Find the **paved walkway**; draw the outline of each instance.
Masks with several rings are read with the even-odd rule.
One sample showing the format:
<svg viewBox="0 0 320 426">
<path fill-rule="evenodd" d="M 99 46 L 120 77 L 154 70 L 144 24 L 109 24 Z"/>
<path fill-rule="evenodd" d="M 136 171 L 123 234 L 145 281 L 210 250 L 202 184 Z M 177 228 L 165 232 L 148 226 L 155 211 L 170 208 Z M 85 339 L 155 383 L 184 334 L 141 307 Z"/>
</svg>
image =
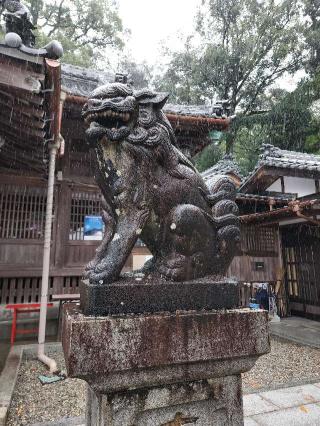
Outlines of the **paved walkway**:
<svg viewBox="0 0 320 426">
<path fill-rule="evenodd" d="M 287 318 L 283 318 L 280 322 L 276 323 L 270 323 L 270 328 L 271 334 L 303 345 L 307 345 L 315 347 L 320 348 L 320 322 L 307 319 L 299 317 L 291 317 Z"/>
<path fill-rule="evenodd" d="M 280 389 L 272 391 L 267 391 L 259 393 L 244 395 L 244 411 L 245 419 L 244 426 L 320 426 L 320 383 L 299 386 Z"/>
</svg>

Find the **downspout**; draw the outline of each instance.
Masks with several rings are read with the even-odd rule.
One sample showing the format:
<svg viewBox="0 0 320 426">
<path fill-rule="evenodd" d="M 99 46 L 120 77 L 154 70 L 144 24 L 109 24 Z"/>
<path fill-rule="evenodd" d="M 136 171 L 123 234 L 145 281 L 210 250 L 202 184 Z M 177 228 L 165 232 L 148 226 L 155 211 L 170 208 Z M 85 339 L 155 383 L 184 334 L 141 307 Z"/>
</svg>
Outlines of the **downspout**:
<svg viewBox="0 0 320 426">
<path fill-rule="evenodd" d="M 54 191 L 55 169 L 56 156 L 60 145 L 58 140 L 57 142 L 52 144 L 49 149 L 49 167 L 48 180 L 47 199 L 46 210 L 45 233 L 44 239 L 43 260 L 42 281 L 41 290 L 40 313 L 39 325 L 38 344 L 38 359 L 48 366 L 52 374 L 58 371 L 56 361 L 45 355 L 44 350 L 46 326 L 48 295 L 50 259 L 51 234 L 52 220 L 53 197 Z"/>
<path fill-rule="evenodd" d="M 55 177 L 55 169 L 56 157 L 61 145 L 62 138 L 60 134 L 63 102 L 65 98 L 65 94 L 61 92 L 60 69 L 60 64 L 56 61 L 46 59 L 46 64 L 48 68 L 48 76 L 53 92 L 50 104 L 50 109 L 54 115 L 53 127 L 52 131 L 53 137 L 53 142 L 48 146 L 49 150 L 49 160 L 48 181 L 47 194 L 46 213 L 43 258 L 42 278 L 41 291 L 39 327 L 38 338 L 38 348 L 37 355 L 39 360 L 49 367 L 51 373 L 56 373 L 58 370 L 56 361 L 45 354 L 45 341 L 48 295 L 50 264 L 51 238 L 53 201 Z"/>
</svg>

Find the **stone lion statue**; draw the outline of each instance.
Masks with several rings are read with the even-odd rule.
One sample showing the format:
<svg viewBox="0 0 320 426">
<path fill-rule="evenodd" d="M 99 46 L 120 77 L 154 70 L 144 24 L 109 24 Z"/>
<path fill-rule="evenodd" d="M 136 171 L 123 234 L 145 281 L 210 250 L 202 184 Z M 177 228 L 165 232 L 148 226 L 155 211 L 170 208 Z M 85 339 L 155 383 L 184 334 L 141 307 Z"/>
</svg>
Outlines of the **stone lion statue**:
<svg viewBox="0 0 320 426">
<path fill-rule="evenodd" d="M 209 189 L 193 165 L 177 148 L 173 130 L 162 109 L 168 98 L 168 94 L 154 92 L 147 89 L 135 91 L 131 86 L 121 83 L 114 83 L 105 85 L 94 90 L 83 109 L 83 117 L 88 126 L 86 133 L 87 141 L 95 151 L 97 163 L 96 178 L 104 196 L 103 217 L 106 230 L 101 245 L 97 250 L 95 257 L 86 267 L 86 275 L 90 283 L 106 284 L 116 281 L 138 238 L 144 242 L 154 256 L 144 267 L 142 272 L 168 280 L 179 281 L 191 280 L 209 275 L 220 275 L 225 273 L 234 255 L 239 239 L 239 228 L 234 184 L 226 177 L 219 180 Z"/>
</svg>

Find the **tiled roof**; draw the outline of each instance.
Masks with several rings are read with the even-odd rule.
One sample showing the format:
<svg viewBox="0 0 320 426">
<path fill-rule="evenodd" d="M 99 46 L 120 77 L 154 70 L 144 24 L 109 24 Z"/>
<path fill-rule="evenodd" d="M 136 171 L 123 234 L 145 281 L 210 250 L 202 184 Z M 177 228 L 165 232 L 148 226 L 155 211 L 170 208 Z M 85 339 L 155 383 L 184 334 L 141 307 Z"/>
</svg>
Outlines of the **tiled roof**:
<svg viewBox="0 0 320 426">
<path fill-rule="evenodd" d="M 219 161 L 213 166 L 208 169 L 201 174 L 203 178 L 206 183 L 216 180 L 216 176 L 226 175 L 228 174 L 232 174 L 236 176 L 241 180 L 242 179 L 242 175 L 240 169 L 238 165 L 234 160 L 231 154 L 227 155 L 226 155 Z"/>
<path fill-rule="evenodd" d="M 225 109 L 224 105 L 220 104 L 214 105 L 187 105 L 171 104 L 169 103 L 165 105 L 164 109 L 166 113 L 170 113 L 178 115 L 190 116 L 194 116 L 218 118 L 227 118 L 227 112 Z"/>
<path fill-rule="evenodd" d="M 111 72 L 104 72 L 72 65 L 68 64 L 62 64 L 61 70 L 62 84 L 63 89 L 71 96 L 88 97 L 91 92 L 99 86 L 110 82 L 114 82 L 115 78 L 115 74 Z M 219 103 L 216 105 L 211 106 L 201 105 L 182 105 L 166 104 L 163 111 L 166 113 L 185 116 L 208 117 L 213 118 L 226 118 L 226 107 L 224 103 Z"/>
<path fill-rule="evenodd" d="M 285 168 L 293 168 L 313 170 L 320 171 L 320 156 L 312 154 L 304 153 L 293 151 L 283 150 L 279 148 L 269 144 L 264 144 L 262 148 L 263 150 L 258 163 L 259 166 L 264 165 Z"/>
<path fill-rule="evenodd" d="M 62 85 L 63 89 L 67 91 L 68 94 L 75 96 L 87 97 L 91 92 L 99 86 L 105 84 L 109 82 L 113 82 L 115 78 L 115 73 L 98 71 L 92 69 L 88 69 L 68 64 L 62 64 L 61 71 Z"/>
<path fill-rule="evenodd" d="M 305 170 L 311 172 L 320 172 L 320 156 L 312 154 L 297 152 L 295 151 L 283 150 L 270 144 L 263 144 L 261 150 L 262 151 L 258 162 L 256 166 L 252 172 L 243 180 L 241 185 L 239 191 L 246 187 L 246 186 L 259 169 L 265 166 L 270 167 L 281 168 L 286 169 Z"/>
</svg>

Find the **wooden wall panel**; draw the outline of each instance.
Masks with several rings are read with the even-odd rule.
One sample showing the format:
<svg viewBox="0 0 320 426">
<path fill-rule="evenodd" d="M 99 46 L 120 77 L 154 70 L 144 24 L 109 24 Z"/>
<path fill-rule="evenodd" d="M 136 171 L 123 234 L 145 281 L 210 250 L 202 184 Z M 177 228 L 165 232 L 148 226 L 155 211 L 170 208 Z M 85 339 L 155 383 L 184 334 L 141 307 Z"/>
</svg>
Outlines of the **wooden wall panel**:
<svg viewBox="0 0 320 426">
<path fill-rule="evenodd" d="M 89 245 L 86 241 L 81 241 L 75 242 L 67 244 L 65 248 L 65 266 L 68 267 L 80 266 L 83 267 L 94 257 L 96 248 L 98 247 L 99 243 L 92 243 L 91 241 Z"/>
<path fill-rule="evenodd" d="M 28 242 L 24 241 L 16 241 L 12 240 L 7 242 L 2 239 L 0 246 L 0 269 L 6 268 L 10 269 L 18 267 L 41 267 L 42 263 L 43 242 L 34 241 L 28 240 Z"/>
<path fill-rule="evenodd" d="M 247 256 L 236 256 L 233 260 L 231 264 L 227 273 L 227 276 L 236 278 L 240 281 L 245 282 L 263 282 L 276 281 L 280 271 L 281 265 L 280 260 L 278 256 L 272 257 L 263 257 Z M 254 270 L 254 262 L 264 262 L 264 270 L 258 271 Z"/>
</svg>

